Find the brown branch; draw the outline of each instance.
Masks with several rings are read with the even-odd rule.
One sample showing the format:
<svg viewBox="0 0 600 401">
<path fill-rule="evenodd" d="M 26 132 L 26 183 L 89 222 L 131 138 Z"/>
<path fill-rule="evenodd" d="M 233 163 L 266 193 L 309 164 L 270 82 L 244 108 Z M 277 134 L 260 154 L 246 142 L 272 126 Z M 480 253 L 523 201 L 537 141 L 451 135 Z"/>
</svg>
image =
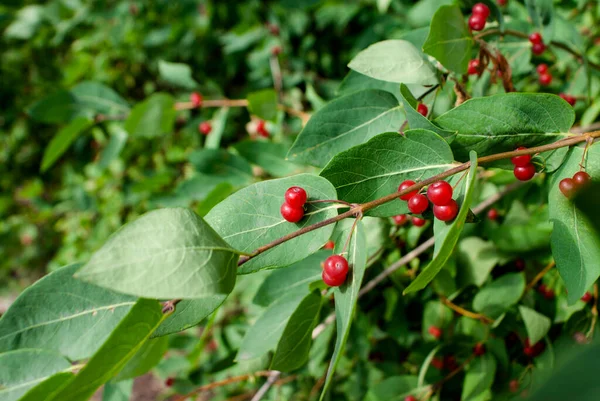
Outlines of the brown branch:
<svg viewBox="0 0 600 401">
<path fill-rule="evenodd" d="M 534 278 L 527 286 L 525 290 L 525 292 L 533 288 L 536 284 L 538 282 L 543 278 L 543 276 L 555 266 L 555 261 L 553 260 L 541 271 L 537 274 Z"/>
<path fill-rule="evenodd" d="M 494 320 L 490 318 L 485 315 L 469 311 L 455 304 L 444 296 L 439 296 L 442 303 L 454 311 L 466 317 L 473 319 L 478 320 L 486 324 L 493 323 Z"/>
<path fill-rule="evenodd" d="M 205 391 L 206 391 L 229 384 L 233 383 L 247 380 L 254 377 L 269 377 L 273 375 L 273 371 L 258 371 L 256 372 L 232 377 L 222 380 L 207 384 L 199 387 L 191 392 L 184 395 L 175 395 L 172 399 L 172 401 L 181 401 Z"/>
</svg>

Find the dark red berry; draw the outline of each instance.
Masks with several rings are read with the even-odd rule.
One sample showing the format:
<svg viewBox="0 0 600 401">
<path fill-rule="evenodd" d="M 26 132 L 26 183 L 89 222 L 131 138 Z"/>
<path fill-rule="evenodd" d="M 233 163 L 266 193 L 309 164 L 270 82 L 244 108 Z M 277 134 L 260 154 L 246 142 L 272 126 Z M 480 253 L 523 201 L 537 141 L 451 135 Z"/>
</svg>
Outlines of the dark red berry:
<svg viewBox="0 0 600 401">
<path fill-rule="evenodd" d="M 402 215 L 397 215 L 393 217 L 394 221 L 396 225 L 401 226 L 407 223 L 408 219 L 408 216 L 405 214 L 400 214 Z"/>
<path fill-rule="evenodd" d="M 204 121 L 206 122 L 201 122 L 198 127 L 199 132 L 205 135 L 208 135 L 212 130 L 212 126 L 210 122 L 208 122 Z"/>
<path fill-rule="evenodd" d="M 583 171 L 578 171 L 580 172 L 575 173 L 573 177 L 573 180 L 575 184 L 577 189 L 587 186 L 590 183 L 591 179 L 588 173 L 587 173 Z"/>
<path fill-rule="evenodd" d="M 479 73 L 478 71 L 480 63 L 479 59 L 472 59 L 474 60 L 470 60 L 468 66 L 468 74 L 470 75 L 474 75 Z"/>
<path fill-rule="evenodd" d="M 420 214 L 427 210 L 429 203 L 426 196 L 422 194 L 417 194 L 413 196 L 408 200 L 408 208 L 411 213 L 416 214 Z"/>
<path fill-rule="evenodd" d="M 517 179 L 521 181 L 527 181 L 534 177 L 536 170 L 535 172 L 535 167 L 533 164 L 529 164 L 525 166 L 516 166 L 514 169 L 514 174 Z"/>
<path fill-rule="evenodd" d="M 515 267 L 518 271 L 522 271 L 524 270 L 526 266 L 525 265 L 525 261 L 522 259 L 518 259 L 514 261 Z"/>
<path fill-rule="evenodd" d="M 572 106 L 574 106 L 576 103 L 576 98 L 570 95 L 564 93 L 560 93 L 559 96 L 566 101 Z"/>
<path fill-rule="evenodd" d="M 478 343 L 474 346 L 473 351 L 473 353 L 478 356 L 481 356 L 485 354 L 486 352 L 486 346 L 482 343 Z"/>
<path fill-rule="evenodd" d="M 590 292 L 587 292 L 582 296 L 581 300 L 586 303 L 590 302 L 592 300 L 592 296 Z"/>
<path fill-rule="evenodd" d="M 570 199 L 575 195 L 576 191 L 576 185 L 575 181 L 571 178 L 565 178 L 560 181 L 559 185 L 559 189 L 566 198 Z"/>
<path fill-rule="evenodd" d="M 256 126 L 256 130 L 258 134 L 264 137 L 269 137 L 269 132 L 266 127 L 266 124 L 264 120 L 259 120 Z"/>
<path fill-rule="evenodd" d="M 202 104 L 203 98 L 201 94 L 197 92 L 193 92 L 190 96 L 190 100 L 193 106 L 193 107 L 197 108 L 201 106 Z"/>
<path fill-rule="evenodd" d="M 280 31 L 279 27 L 277 24 L 267 23 L 266 26 L 272 35 L 277 36 L 279 35 Z"/>
<path fill-rule="evenodd" d="M 473 6 L 472 10 L 472 14 L 477 14 L 481 15 L 484 19 L 486 19 L 490 16 L 490 11 L 488 7 L 483 3 L 477 3 Z"/>
<path fill-rule="evenodd" d="M 518 392 L 520 385 L 519 386 L 519 381 L 515 379 L 514 379 L 509 382 L 509 390 L 511 393 L 515 393 Z"/>
<path fill-rule="evenodd" d="M 543 74 L 548 72 L 548 68 L 547 64 L 541 63 L 543 64 L 539 64 L 536 68 L 538 74 Z"/>
<path fill-rule="evenodd" d="M 343 284 L 346 278 L 346 276 L 344 276 L 333 278 L 328 275 L 325 270 L 322 273 L 322 279 L 325 283 L 326 284 L 331 287 L 335 287 L 339 286 Z"/>
<path fill-rule="evenodd" d="M 530 162 L 532 157 L 531 155 L 522 155 L 518 156 L 515 156 L 511 158 L 511 160 L 512 164 L 518 167 L 522 167 L 527 165 L 531 163 Z M 525 147 L 518 147 L 516 150 L 518 151 L 528 149 Z"/>
<path fill-rule="evenodd" d="M 454 220 L 459 210 L 458 205 L 456 201 L 452 199 L 447 205 L 439 206 L 441 205 L 434 205 L 433 209 L 433 213 L 436 218 L 442 221 L 448 222 Z"/>
<path fill-rule="evenodd" d="M 323 247 L 325 249 L 334 249 L 335 244 L 334 241 L 330 240 L 329 239 Z"/>
<path fill-rule="evenodd" d="M 272 55 L 276 56 L 280 54 L 282 50 L 281 46 L 274 46 L 271 50 Z"/>
<path fill-rule="evenodd" d="M 171 387 L 174 383 L 175 379 L 172 377 L 170 377 L 165 380 L 165 386 L 167 387 Z"/>
<path fill-rule="evenodd" d="M 412 395 L 411 395 L 404 397 L 404 401 L 418 401 L 416 397 Z"/>
<path fill-rule="evenodd" d="M 426 117 L 428 113 L 428 107 L 423 103 L 419 103 L 417 107 L 417 112 Z"/>
<path fill-rule="evenodd" d="M 297 186 L 289 187 L 286 192 L 284 197 L 286 202 L 291 206 L 295 208 L 301 208 L 305 204 L 307 199 L 307 195 L 306 191 L 302 188 Z"/>
<path fill-rule="evenodd" d="M 435 326 L 430 326 L 428 329 L 428 333 L 432 336 L 437 339 L 441 338 L 442 334 L 442 330 L 439 327 Z"/>
<path fill-rule="evenodd" d="M 543 43 L 543 39 L 540 33 L 539 32 L 535 32 L 529 35 L 529 41 L 533 44 Z"/>
<path fill-rule="evenodd" d="M 434 357 L 431 362 L 431 365 L 435 368 L 439 370 L 442 370 L 444 367 L 444 362 L 442 358 Z"/>
<path fill-rule="evenodd" d="M 344 277 L 347 275 L 349 267 L 348 262 L 343 256 L 339 255 L 332 255 L 327 258 L 325 262 L 323 267 L 325 272 L 329 277 L 333 279 L 337 279 L 343 276 Z"/>
<path fill-rule="evenodd" d="M 486 22 L 486 18 L 479 14 L 472 14 L 469 18 L 468 23 L 470 28 L 474 31 L 480 31 L 484 29 Z"/>
<path fill-rule="evenodd" d="M 538 287 L 537 290 L 541 295 L 545 295 L 547 288 L 545 284 L 541 283 Z"/>
<path fill-rule="evenodd" d="M 523 350 L 525 355 L 529 357 L 534 357 L 535 355 L 535 351 L 533 347 L 531 346 L 525 346 Z"/>
<path fill-rule="evenodd" d="M 413 215 L 412 219 L 412 223 L 414 226 L 421 227 L 425 225 L 426 223 L 426 219 L 418 218 L 420 217 L 414 217 Z"/>
<path fill-rule="evenodd" d="M 498 0 L 497 2 L 499 6 L 505 6 L 507 4 L 507 0 Z"/>
<path fill-rule="evenodd" d="M 415 182 L 411 180 L 406 180 L 402 182 L 398 188 L 399 192 L 404 190 L 415 184 Z M 403 200 L 407 201 L 413 196 L 418 193 L 418 190 L 415 190 L 401 196 L 400 197 L 401 200 Z"/>
<path fill-rule="evenodd" d="M 304 214 L 304 209 L 301 207 L 294 207 L 285 202 L 284 202 L 280 208 L 280 212 L 282 216 L 286 221 L 290 222 L 295 223 L 299 221 L 303 218 Z"/>
<path fill-rule="evenodd" d="M 436 181 L 429 186 L 427 192 L 427 196 L 429 200 L 435 205 L 441 206 L 446 205 L 452 200 L 453 192 L 453 188 L 448 182 L 444 181 Z"/>
<path fill-rule="evenodd" d="M 499 214 L 497 210 L 498 209 L 492 208 L 488 211 L 487 215 L 489 220 L 495 221 L 498 219 L 499 215 Z"/>
<path fill-rule="evenodd" d="M 546 289 L 546 290 L 543 295 L 547 300 L 551 300 L 555 298 L 555 292 L 551 289 Z"/>
<path fill-rule="evenodd" d="M 539 75 L 539 81 L 541 85 L 547 86 L 551 84 L 553 78 L 551 74 L 547 73 L 546 73 Z"/>
<path fill-rule="evenodd" d="M 535 55 L 539 55 L 543 54 L 546 49 L 546 47 L 544 43 L 536 43 L 532 45 L 532 51 Z"/>
</svg>

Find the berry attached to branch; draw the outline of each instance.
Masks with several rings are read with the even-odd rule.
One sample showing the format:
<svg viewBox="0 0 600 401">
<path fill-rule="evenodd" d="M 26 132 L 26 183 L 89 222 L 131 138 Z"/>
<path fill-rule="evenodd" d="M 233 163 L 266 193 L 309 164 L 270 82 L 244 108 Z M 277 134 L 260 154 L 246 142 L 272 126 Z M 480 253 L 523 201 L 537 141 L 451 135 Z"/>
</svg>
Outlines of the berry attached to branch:
<svg viewBox="0 0 600 401">
<path fill-rule="evenodd" d="M 264 137 L 268 137 L 271 135 L 270 134 L 266 127 L 266 122 L 263 120 L 259 120 L 256 127 L 256 132 L 260 135 Z"/>
<path fill-rule="evenodd" d="M 433 210 L 434 216 L 438 219 L 445 222 L 454 220 L 454 219 L 458 213 L 459 209 L 457 202 L 455 200 L 451 199 L 447 205 L 434 205 Z"/>
<path fill-rule="evenodd" d="M 408 208 L 412 214 L 420 214 L 426 211 L 429 205 L 429 201 L 428 201 L 426 196 L 421 194 L 417 194 L 413 196 L 408 200 Z"/>
<path fill-rule="evenodd" d="M 405 180 L 399 185 L 398 190 L 399 192 L 404 190 L 416 184 L 416 182 L 411 180 Z M 400 197 L 401 200 L 408 201 L 410 198 L 418 193 L 418 190 L 415 190 L 401 196 Z"/>
<path fill-rule="evenodd" d="M 540 74 L 539 79 L 540 84 L 544 86 L 549 86 L 551 83 L 553 78 L 551 74 L 547 73 L 542 73 L 544 74 Z"/>
<path fill-rule="evenodd" d="M 287 203 L 284 202 L 281 207 L 280 210 L 282 216 L 287 222 L 295 223 L 299 221 L 303 218 L 304 214 L 304 210 L 302 207 L 298 208 L 293 207 Z"/>
<path fill-rule="evenodd" d="M 477 15 L 475 14 L 481 15 L 485 20 L 486 18 L 486 21 L 490 14 L 490 10 L 487 5 L 484 5 L 486 4 L 479 2 L 481 3 L 476 3 L 472 8 L 472 14 Z"/>
<path fill-rule="evenodd" d="M 208 135 L 212 130 L 212 126 L 210 122 L 204 121 L 205 122 L 201 122 L 198 127 L 199 132 L 203 134 L 204 135 Z"/>
<path fill-rule="evenodd" d="M 323 247 L 323 249 L 327 249 L 331 250 L 334 249 L 335 245 L 334 241 L 330 240 L 328 240 Z"/>
<path fill-rule="evenodd" d="M 412 216 L 412 224 L 417 227 L 421 227 L 425 225 L 427 220 L 417 217 Z"/>
<path fill-rule="evenodd" d="M 440 339 L 442 335 L 443 334 L 441 329 L 439 327 L 435 326 L 430 326 L 428 329 L 428 333 L 432 336 L 437 339 Z"/>
<path fill-rule="evenodd" d="M 201 107 L 203 100 L 203 99 L 202 95 L 198 92 L 193 92 L 190 96 L 190 100 L 194 108 L 198 108 Z"/>
<path fill-rule="evenodd" d="M 417 107 L 417 112 L 426 117 L 428 113 L 428 107 L 423 103 L 419 103 Z"/>
<path fill-rule="evenodd" d="M 576 191 L 576 186 L 575 181 L 571 178 L 565 178 L 560 181 L 559 185 L 559 189 L 564 196 L 569 199 L 570 199 L 575 195 Z"/>
<path fill-rule="evenodd" d="M 533 164 L 529 164 L 525 166 L 516 166 L 514 169 L 514 174 L 517 179 L 521 181 L 527 181 L 533 178 L 536 172 L 535 167 Z"/>
<path fill-rule="evenodd" d="M 402 226 L 408 222 L 408 216 L 405 214 L 400 214 L 402 215 L 397 215 L 393 217 L 394 223 L 398 226 Z"/>
<path fill-rule="evenodd" d="M 285 193 L 285 202 L 291 206 L 297 208 L 303 207 L 307 200 L 307 195 L 306 191 L 302 188 L 297 186 L 293 186 L 288 189 Z"/>
<path fill-rule="evenodd" d="M 437 206 L 441 206 L 446 205 L 452 200 L 453 192 L 453 188 L 448 182 L 444 181 L 437 181 L 430 185 L 427 191 L 427 196 L 430 202 Z"/>
<path fill-rule="evenodd" d="M 478 70 L 479 70 L 480 63 L 479 59 L 473 59 L 469 61 L 468 66 L 468 74 L 471 75 L 475 75 L 479 74 Z"/>
</svg>

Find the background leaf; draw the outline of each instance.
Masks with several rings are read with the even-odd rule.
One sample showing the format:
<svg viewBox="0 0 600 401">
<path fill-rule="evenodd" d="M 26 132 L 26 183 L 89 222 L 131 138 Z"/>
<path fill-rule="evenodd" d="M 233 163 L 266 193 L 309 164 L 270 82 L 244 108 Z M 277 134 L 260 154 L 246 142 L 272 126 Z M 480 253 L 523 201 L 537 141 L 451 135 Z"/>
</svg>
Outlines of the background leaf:
<svg viewBox="0 0 600 401">
<path fill-rule="evenodd" d="M 227 151 L 223 149 L 202 149 L 192 152 L 189 156 L 189 160 L 198 172 L 213 177 L 217 177 L 228 182 L 234 186 L 241 186 L 253 181 L 252 169 L 251 165 L 243 158 Z"/>
<path fill-rule="evenodd" d="M 523 273 L 511 273 L 500 277 L 483 287 L 476 295 L 473 300 L 473 307 L 475 311 L 480 312 L 495 320 L 510 307 L 518 302 L 522 295 L 525 288 L 525 279 Z"/>
<path fill-rule="evenodd" d="M 129 379 L 131 380 L 127 380 L 116 382 L 110 381 L 105 384 L 103 390 L 103 396 L 102 401 L 129 401 L 132 394 L 133 386 L 133 379 Z"/>
<path fill-rule="evenodd" d="M 41 171 L 43 172 L 53 165 L 78 137 L 82 133 L 95 123 L 87 117 L 77 117 L 59 131 L 52 139 L 45 149 L 41 165 Z"/>
<path fill-rule="evenodd" d="M 133 136 L 138 136 L 151 138 L 160 136 L 166 133 L 171 132 L 174 124 L 176 112 L 174 108 L 174 100 L 170 95 L 162 93 L 155 93 L 144 101 L 136 105 L 125 122 L 125 129 Z"/>
<path fill-rule="evenodd" d="M 442 129 L 429 120 L 428 118 L 419 113 L 416 109 L 418 101 L 413 95 L 407 86 L 401 83 L 400 88 L 400 97 L 405 111 L 408 124 L 411 129 L 416 129 L 420 128 L 435 132 L 437 134 L 443 138 L 450 144 L 454 138 L 455 132 L 449 131 Z"/>
<path fill-rule="evenodd" d="M 128 113 L 130 110 L 128 103 L 116 92 L 111 88 L 98 82 L 90 81 L 85 81 L 78 84 L 69 91 L 75 96 L 79 107 L 92 111 L 96 114 L 102 114 L 107 117 L 114 116 L 122 116 Z"/>
<path fill-rule="evenodd" d="M 265 120 L 273 121 L 277 118 L 278 111 L 277 107 L 278 103 L 277 93 L 272 88 L 250 93 L 247 97 L 249 111 L 253 114 Z"/>
<path fill-rule="evenodd" d="M 162 60 L 158 60 L 158 67 L 160 78 L 164 81 L 176 87 L 192 90 L 199 86 L 192 76 L 192 70 L 187 64 L 181 63 L 175 63 Z"/>
<path fill-rule="evenodd" d="M 234 148 L 240 155 L 251 163 L 260 167 L 274 177 L 283 177 L 298 172 L 300 166 L 286 160 L 287 148 L 285 145 L 279 143 L 259 141 L 248 140 L 237 143 Z"/>
<path fill-rule="evenodd" d="M 496 361 L 494 357 L 490 352 L 475 358 L 467 367 L 462 390 L 461 401 L 482 401 L 489 400 L 492 395 L 490 390 L 495 378 L 496 368 Z"/>
<path fill-rule="evenodd" d="M 167 337 L 161 337 L 146 340 L 137 352 L 125 365 L 114 380 L 119 381 L 126 380 L 141 376 L 148 372 L 158 364 L 164 356 L 168 349 L 169 342 Z"/>
<path fill-rule="evenodd" d="M 519 311 L 524 322 L 527 332 L 528 337 L 530 344 L 535 344 L 541 340 L 548 332 L 551 326 L 551 320 L 547 317 L 530 308 L 523 306 L 519 306 Z"/>
</svg>

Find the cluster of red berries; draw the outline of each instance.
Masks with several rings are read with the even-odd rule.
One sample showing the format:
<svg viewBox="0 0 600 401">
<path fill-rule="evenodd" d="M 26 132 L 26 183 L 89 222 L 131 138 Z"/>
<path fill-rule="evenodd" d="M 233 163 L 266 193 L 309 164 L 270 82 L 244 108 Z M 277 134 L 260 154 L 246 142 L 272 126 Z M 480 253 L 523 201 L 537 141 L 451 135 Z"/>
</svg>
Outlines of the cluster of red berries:
<svg viewBox="0 0 600 401">
<path fill-rule="evenodd" d="M 517 179 L 521 181 L 527 181 L 531 179 L 535 175 L 536 171 L 535 166 L 531 163 L 532 155 L 521 155 L 519 156 L 515 156 L 511 158 L 511 161 L 514 166 L 514 174 Z M 515 150 L 523 150 L 528 149 L 525 147 L 519 147 Z"/>
<path fill-rule="evenodd" d="M 533 345 L 531 345 L 529 339 L 525 339 L 524 350 L 524 354 L 529 357 L 533 358 L 537 356 L 543 352 L 545 348 L 545 345 L 543 341 L 540 341 Z"/>
<path fill-rule="evenodd" d="M 544 284 L 543 283 L 539 285 L 537 290 L 542 296 L 548 300 L 551 300 L 555 298 L 555 292 Z"/>
<path fill-rule="evenodd" d="M 256 126 L 256 132 L 261 136 L 265 137 L 269 137 L 269 132 L 266 127 L 266 122 L 263 120 L 259 120 Z"/>
<path fill-rule="evenodd" d="M 328 286 L 333 287 L 340 286 L 345 282 L 349 269 L 348 260 L 347 262 L 346 258 L 340 255 L 333 255 L 328 257 L 325 261 L 323 265 L 322 279 Z"/>
<path fill-rule="evenodd" d="M 546 50 L 546 46 L 543 42 L 543 38 L 539 32 L 535 32 L 529 35 L 529 40 L 532 45 L 532 52 L 536 55 L 541 55 Z"/>
<path fill-rule="evenodd" d="M 546 64 L 542 63 L 542 64 L 537 65 L 536 70 L 538 74 L 538 78 L 541 85 L 547 86 L 551 84 L 553 78 L 551 74 L 548 70 L 548 66 Z"/>
<path fill-rule="evenodd" d="M 452 198 L 453 194 L 453 188 L 447 181 L 437 181 L 430 185 L 427 191 L 427 196 L 421 194 L 416 191 L 412 191 L 404 195 L 400 196 L 400 199 L 407 201 L 409 211 L 414 214 L 421 214 L 428 209 L 430 200 L 433 205 L 433 213 L 436 218 L 442 221 L 451 221 L 456 217 L 459 208 L 457 202 Z M 411 180 L 406 180 L 399 185 L 398 191 L 403 191 L 416 183 Z M 413 220 L 413 224 L 417 225 Z"/>
<path fill-rule="evenodd" d="M 408 222 L 409 218 L 410 217 L 405 214 L 401 214 L 401 215 L 392 216 L 394 221 L 397 226 L 402 226 L 406 224 Z M 418 217 L 413 216 L 411 219 L 413 225 L 419 227 L 420 227 L 426 224 L 426 220 Z"/>
<path fill-rule="evenodd" d="M 559 182 L 559 189 L 563 194 L 566 198 L 570 199 L 582 188 L 586 186 L 590 183 L 591 180 L 590 175 L 583 171 L 578 171 L 580 172 L 575 173 L 572 178 L 565 178 Z"/>
<path fill-rule="evenodd" d="M 297 186 L 293 186 L 288 189 L 285 193 L 284 199 L 284 203 L 281 205 L 280 212 L 282 216 L 286 221 L 290 222 L 295 223 L 299 221 L 303 218 L 304 214 L 304 205 L 307 200 L 307 195 L 306 191 L 302 188 Z"/>
<path fill-rule="evenodd" d="M 428 107 L 423 103 L 419 103 L 417 106 L 417 112 L 426 117 L 427 117 L 428 111 Z"/>
<path fill-rule="evenodd" d="M 474 31 L 479 31 L 483 30 L 486 24 L 487 19 L 490 14 L 490 10 L 485 4 L 481 3 L 476 3 L 472 9 L 472 14 L 469 18 L 468 23 L 470 28 Z"/>
<path fill-rule="evenodd" d="M 470 75 L 474 75 L 479 74 L 480 59 L 473 59 L 469 61 L 468 66 L 468 74 Z"/>
<path fill-rule="evenodd" d="M 559 95 L 562 99 L 566 101 L 572 106 L 573 106 L 576 104 L 577 100 L 574 96 L 563 93 L 560 93 Z"/>
</svg>

